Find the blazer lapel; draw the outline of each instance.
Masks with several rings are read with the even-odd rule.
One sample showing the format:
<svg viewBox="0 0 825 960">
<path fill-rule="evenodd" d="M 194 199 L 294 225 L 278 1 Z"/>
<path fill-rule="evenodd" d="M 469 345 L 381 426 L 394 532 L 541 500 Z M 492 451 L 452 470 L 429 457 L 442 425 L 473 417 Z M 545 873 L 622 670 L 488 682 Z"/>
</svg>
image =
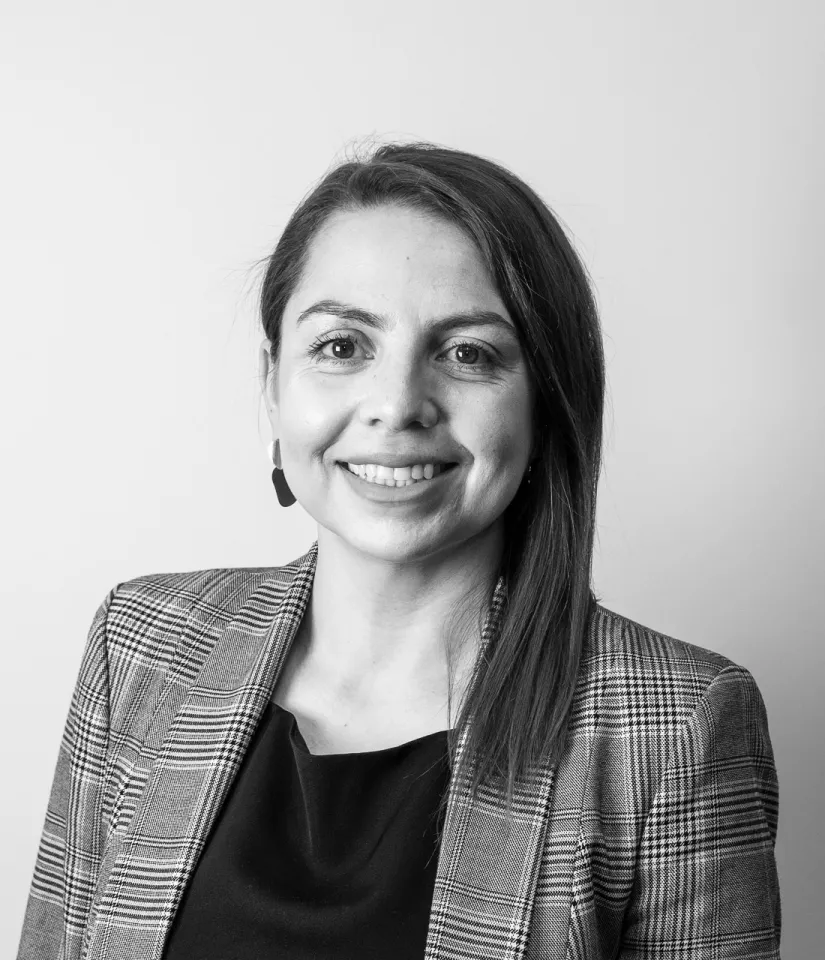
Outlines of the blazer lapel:
<svg viewBox="0 0 825 960">
<path fill-rule="evenodd" d="M 491 960 L 518 960 L 524 956 L 547 822 L 555 769 L 549 765 L 533 770 L 517 785 L 514 800 L 514 826 L 508 836 L 502 799 L 482 790 L 480 803 L 471 804 L 465 745 L 472 722 L 472 716 L 459 736 L 455 766 L 450 784 L 424 960 L 466 960 L 475 956 Z M 499 579 L 482 630 L 482 654 L 476 663 L 476 671 L 499 623 L 506 592 L 505 582 Z"/>
<path fill-rule="evenodd" d="M 94 906 L 85 955 L 90 959 L 117 956 L 119 960 L 156 960 L 161 956 L 174 913 L 226 795 L 236 775 L 306 609 L 314 577 L 318 542 L 298 562 L 297 574 L 286 588 L 275 580 L 265 580 L 240 609 L 218 639 L 179 706 L 166 704 L 174 716 L 106 882 Z"/>
</svg>

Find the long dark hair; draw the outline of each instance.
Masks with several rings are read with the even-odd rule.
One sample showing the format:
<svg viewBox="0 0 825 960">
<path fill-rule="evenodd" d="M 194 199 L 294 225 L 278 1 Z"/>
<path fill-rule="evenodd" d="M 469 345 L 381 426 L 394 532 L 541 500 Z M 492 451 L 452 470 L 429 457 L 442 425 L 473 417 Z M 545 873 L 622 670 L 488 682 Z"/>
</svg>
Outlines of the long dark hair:
<svg viewBox="0 0 825 960">
<path fill-rule="evenodd" d="M 600 470 L 605 379 L 603 349 L 598 314 L 586 271 L 552 211 L 526 183 L 490 159 L 429 143 L 384 144 L 329 170 L 295 209 L 267 263 L 261 291 L 261 320 L 277 363 L 282 313 L 303 272 L 311 241 L 332 213 L 394 203 L 440 217 L 460 227 L 477 245 L 520 336 L 532 385 L 533 430 L 538 458 L 504 515 L 505 542 L 498 573 L 506 579 L 506 596 L 497 633 L 463 699 L 459 720 L 449 737 L 449 760 L 454 765 L 458 732 L 472 713 L 474 719 L 464 751 L 472 760 L 472 772 L 467 781 L 474 798 L 482 784 L 505 790 L 509 817 L 518 781 L 532 765 L 558 761 L 563 749 L 583 648 L 597 599 L 590 586 L 598 481 Z"/>
</svg>

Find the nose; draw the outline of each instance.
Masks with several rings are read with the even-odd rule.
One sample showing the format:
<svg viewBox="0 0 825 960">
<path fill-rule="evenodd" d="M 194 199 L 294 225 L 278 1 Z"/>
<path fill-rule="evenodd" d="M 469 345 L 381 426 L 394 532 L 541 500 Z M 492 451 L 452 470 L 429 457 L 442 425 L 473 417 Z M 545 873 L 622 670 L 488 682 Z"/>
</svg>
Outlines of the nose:
<svg viewBox="0 0 825 960">
<path fill-rule="evenodd" d="M 436 378 L 429 376 L 415 356 L 408 355 L 391 357 L 385 354 L 374 366 L 365 384 L 365 391 L 359 406 L 359 417 L 365 424 L 370 425 L 380 422 L 390 431 L 404 430 L 412 423 L 418 422 L 427 427 L 433 426 L 439 419 L 439 405 L 435 396 Z"/>
</svg>

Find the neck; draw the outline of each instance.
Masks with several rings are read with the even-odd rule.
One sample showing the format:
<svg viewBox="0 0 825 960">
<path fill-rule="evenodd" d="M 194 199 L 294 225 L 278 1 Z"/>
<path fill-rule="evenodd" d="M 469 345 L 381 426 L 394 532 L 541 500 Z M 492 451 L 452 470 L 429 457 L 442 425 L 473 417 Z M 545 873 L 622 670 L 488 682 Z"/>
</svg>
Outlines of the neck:
<svg viewBox="0 0 825 960">
<path fill-rule="evenodd" d="M 343 699 L 364 699 L 370 690 L 417 691 L 421 694 L 446 697 L 446 646 L 449 642 L 458 672 L 472 667 L 478 647 L 478 617 L 493 587 L 502 547 L 502 528 L 498 524 L 483 534 L 440 554 L 419 559 L 388 560 L 363 553 L 324 528 L 319 528 L 317 564 L 310 602 L 302 628 L 303 659 L 321 669 L 333 694 Z"/>
</svg>

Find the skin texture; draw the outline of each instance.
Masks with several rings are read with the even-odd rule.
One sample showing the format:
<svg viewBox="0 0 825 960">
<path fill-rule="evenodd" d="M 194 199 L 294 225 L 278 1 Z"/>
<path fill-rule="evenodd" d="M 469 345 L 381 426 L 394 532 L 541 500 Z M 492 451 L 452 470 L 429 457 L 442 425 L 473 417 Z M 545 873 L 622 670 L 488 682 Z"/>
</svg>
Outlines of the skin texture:
<svg viewBox="0 0 825 960">
<path fill-rule="evenodd" d="M 502 515 L 522 482 L 532 450 L 530 382 L 516 330 L 475 245 L 454 225 L 399 206 L 335 214 L 313 241 L 306 270 L 283 314 L 278 367 L 270 365 L 268 340 L 261 345 L 260 367 L 273 438 L 279 438 L 284 472 L 298 502 L 318 523 L 319 554 L 310 606 L 274 699 L 303 717 L 302 733 L 316 753 L 381 748 L 446 727 L 445 621 L 463 603 L 474 613 L 473 599 L 491 583 L 503 544 Z M 374 451 L 439 452 L 459 462 L 436 496 L 417 497 L 406 502 L 374 502 L 359 494 L 335 461 L 359 459 Z M 432 323 L 449 314 L 475 309 L 493 310 L 510 323 L 510 332 L 482 326 L 433 333 Z M 385 330 L 324 313 L 297 324 L 301 311 L 330 298 L 385 317 Z M 320 335 L 354 336 L 356 343 L 326 343 L 314 357 L 307 353 Z M 473 664 L 474 645 L 458 648 L 464 672 Z M 463 341 L 488 350 L 490 356 L 457 345 Z"/>
</svg>

